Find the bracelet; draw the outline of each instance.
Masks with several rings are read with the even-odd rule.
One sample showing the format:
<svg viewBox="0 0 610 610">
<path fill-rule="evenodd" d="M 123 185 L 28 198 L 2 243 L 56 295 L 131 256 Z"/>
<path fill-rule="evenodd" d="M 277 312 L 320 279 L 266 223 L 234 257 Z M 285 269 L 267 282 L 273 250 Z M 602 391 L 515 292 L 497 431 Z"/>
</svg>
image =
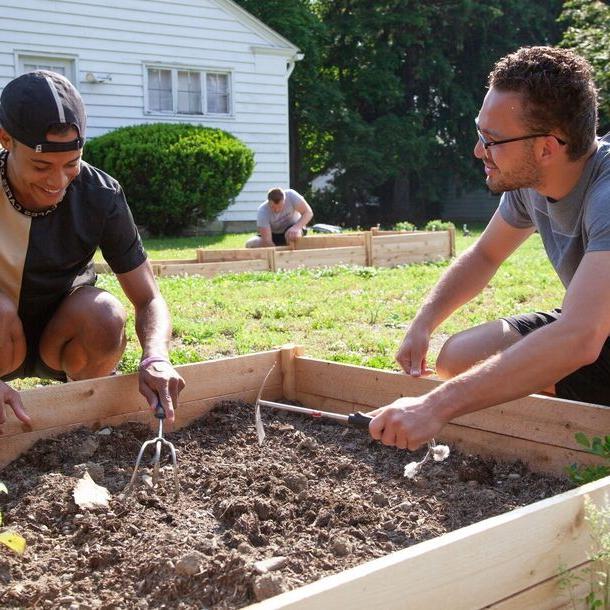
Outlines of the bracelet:
<svg viewBox="0 0 610 610">
<path fill-rule="evenodd" d="M 150 356 L 140 361 L 139 370 L 143 370 L 147 368 L 151 364 L 157 362 L 163 362 L 167 363 L 171 365 L 171 363 L 169 359 L 165 357 L 159 356 Z"/>
</svg>

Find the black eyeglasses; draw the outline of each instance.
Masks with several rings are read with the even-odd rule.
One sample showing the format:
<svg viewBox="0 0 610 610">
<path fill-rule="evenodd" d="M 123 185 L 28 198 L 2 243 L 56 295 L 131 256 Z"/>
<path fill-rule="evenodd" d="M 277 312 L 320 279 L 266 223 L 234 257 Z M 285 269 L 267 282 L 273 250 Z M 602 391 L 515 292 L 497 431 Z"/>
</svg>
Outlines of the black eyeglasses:
<svg viewBox="0 0 610 610">
<path fill-rule="evenodd" d="M 476 128 L 479 140 L 485 149 L 487 150 L 491 147 L 512 142 L 542 137 L 554 137 L 560 145 L 565 145 L 568 143 L 555 135 L 550 133 L 532 134 L 508 139 L 491 141 L 486 139 L 481 132 L 478 125 L 478 123 L 475 119 Z"/>
</svg>

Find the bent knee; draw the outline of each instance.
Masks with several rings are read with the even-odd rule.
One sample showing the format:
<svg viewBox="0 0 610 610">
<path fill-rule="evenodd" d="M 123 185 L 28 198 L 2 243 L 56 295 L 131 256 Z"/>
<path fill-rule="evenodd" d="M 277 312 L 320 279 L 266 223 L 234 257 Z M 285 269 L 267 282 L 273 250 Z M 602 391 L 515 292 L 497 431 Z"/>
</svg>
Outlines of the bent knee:
<svg viewBox="0 0 610 610">
<path fill-rule="evenodd" d="M 11 321 L 18 318 L 18 312 L 17 305 L 7 296 L 1 293 L 0 294 L 0 320 L 4 321 L 6 320 Z"/>
<path fill-rule="evenodd" d="M 121 334 L 126 324 L 127 316 L 127 312 L 119 300 L 111 294 L 104 292 L 100 292 L 95 298 L 91 308 L 88 314 L 89 319 L 93 322 L 95 327 L 102 329 L 113 334 Z"/>
<path fill-rule="evenodd" d="M 442 347 L 436 361 L 436 374 L 442 379 L 448 379 L 454 377 L 468 369 L 473 364 L 472 359 L 468 353 L 467 346 L 461 334 L 449 337 Z"/>
</svg>

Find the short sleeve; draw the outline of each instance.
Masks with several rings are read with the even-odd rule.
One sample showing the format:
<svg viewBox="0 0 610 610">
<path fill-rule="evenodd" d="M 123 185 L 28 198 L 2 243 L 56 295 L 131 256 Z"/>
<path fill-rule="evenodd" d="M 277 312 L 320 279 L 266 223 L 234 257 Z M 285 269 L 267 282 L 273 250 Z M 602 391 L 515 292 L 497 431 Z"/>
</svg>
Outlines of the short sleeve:
<svg viewBox="0 0 610 610">
<path fill-rule="evenodd" d="M 100 244 L 100 248 L 105 259 L 114 273 L 119 274 L 129 272 L 141 265 L 147 258 L 141 239 L 121 187 L 118 185 L 106 217 Z"/>
<path fill-rule="evenodd" d="M 270 228 L 270 219 L 269 208 L 264 202 L 257 210 L 257 227 L 262 228 Z"/>
<path fill-rule="evenodd" d="M 589 191 L 584 220 L 584 228 L 587 234 L 587 241 L 586 252 L 599 251 L 610 251 L 610 180 L 600 181 Z"/>
<path fill-rule="evenodd" d="M 498 209 L 503 219 L 512 226 L 519 229 L 525 229 L 534 226 L 532 219 L 520 195 L 520 191 L 516 190 L 504 192 L 501 197 Z"/>
</svg>

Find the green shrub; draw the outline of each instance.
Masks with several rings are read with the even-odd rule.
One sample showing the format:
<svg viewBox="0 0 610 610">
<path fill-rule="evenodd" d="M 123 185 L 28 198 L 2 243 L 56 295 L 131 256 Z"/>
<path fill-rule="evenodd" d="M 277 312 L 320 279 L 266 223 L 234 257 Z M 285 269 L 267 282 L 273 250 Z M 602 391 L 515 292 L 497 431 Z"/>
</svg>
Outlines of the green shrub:
<svg viewBox="0 0 610 610">
<path fill-rule="evenodd" d="M 412 223 L 407 221 L 400 221 L 402 222 L 398 222 L 393 225 L 392 229 L 396 231 L 414 231 L 416 230 L 416 226 Z"/>
<path fill-rule="evenodd" d="M 254 155 L 243 143 L 233 136 L 219 129 L 182 124 L 164 124 L 158 123 L 124 127 L 93 139 L 87 143 L 84 156 L 88 162 L 116 178 L 122 185 L 136 222 L 146 226 L 153 235 L 167 235 L 176 234 L 199 219 L 212 220 L 228 207 L 232 199 L 237 196 L 250 176 L 254 167 Z"/>
<path fill-rule="evenodd" d="M 439 220 L 440 219 L 434 219 L 436 220 L 431 220 L 425 225 L 424 230 L 427 231 L 444 231 L 452 229 L 455 229 L 455 225 L 452 222 Z"/>
</svg>

